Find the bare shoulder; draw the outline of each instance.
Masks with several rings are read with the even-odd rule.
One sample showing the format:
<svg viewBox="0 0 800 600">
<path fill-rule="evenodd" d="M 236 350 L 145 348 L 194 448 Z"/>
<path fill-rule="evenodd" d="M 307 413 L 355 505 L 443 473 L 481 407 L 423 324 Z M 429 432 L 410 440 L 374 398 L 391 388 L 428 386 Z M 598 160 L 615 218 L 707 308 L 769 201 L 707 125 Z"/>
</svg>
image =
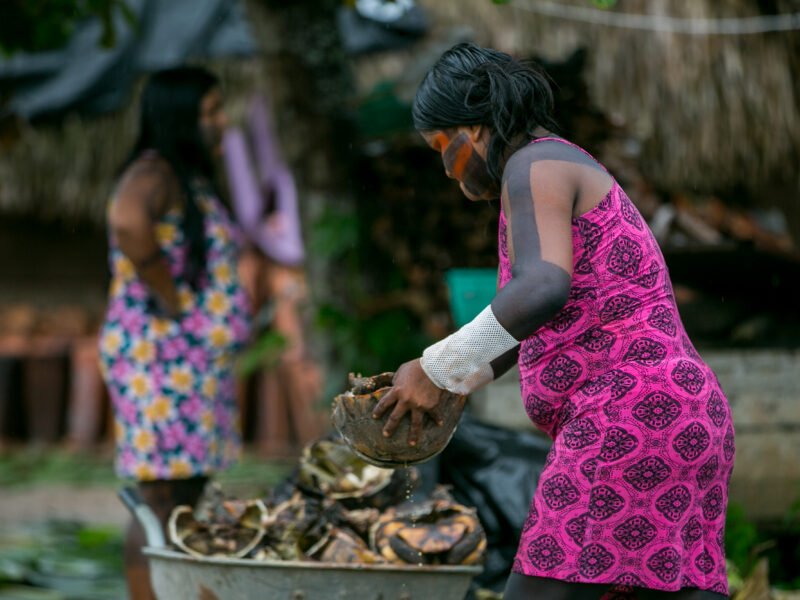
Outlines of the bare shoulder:
<svg viewBox="0 0 800 600">
<path fill-rule="evenodd" d="M 515 152 L 508 161 L 504 173 L 504 181 L 509 181 L 520 173 L 535 180 L 535 185 L 558 185 L 571 195 L 581 190 L 592 190 L 596 187 L 608 187 L 611 178 L 603 166 L 589 154 L 573 144 L 551 139 L 547 139 L 524 146 Z"/>
<path fill-rule="evenodd" d="M 168 162 L 158 157 L 143 157 L 136 160 L 128 166 L 122 174 L 117 185 L 112 202 L 111 211 L 124 214 L 132 212 L 144 212 L 151 218 L 158 218 L 177 202 L 180 190 L 177 178 Z"/>
<path fill-rule="evenodd" d="M 581 164 L 593 164 L 600 165 L 596 161 L 579 148 L 569 143 L 552 139 L 548 139 L 528 144 L 515 151 L 509 159 L 507 165 L 517 167 L 543 161 L 560 161 Z"/>
<path fill-rule="evenodd" d="M 542 163 L 535 171 L 535 179 L 537 185 L 553 181 L 563 182 L 574 179 L 576 171 L 575 167 L 585 155 L 575 147 L 553 140 L 545 140 L 537 143 L 526 145 L 514 152 L 506 163 L 503 174 L 503 181 L 511 185 L 515 182 L 519 184 L 531 181 L 535 165 Z"/>
</svg>

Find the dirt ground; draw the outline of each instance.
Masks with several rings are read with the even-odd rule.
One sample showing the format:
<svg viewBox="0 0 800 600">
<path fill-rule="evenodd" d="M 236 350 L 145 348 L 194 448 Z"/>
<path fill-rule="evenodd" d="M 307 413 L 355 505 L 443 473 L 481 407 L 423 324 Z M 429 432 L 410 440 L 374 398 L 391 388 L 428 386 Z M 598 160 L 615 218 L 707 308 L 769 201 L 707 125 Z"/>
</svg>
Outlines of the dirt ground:
<svg viewBox="0 0 800 600">
<path fill-rule="evenodd" d="M 112 486 L 80 486 L 65 484 L 50 484 L 0 490 L 0 524 L 35 522 L 50 519 L 76 520 L 90 524 L 122 525 L 127 522 L 128 512 L 116 495 L 116 489 Z"/>
</svg>

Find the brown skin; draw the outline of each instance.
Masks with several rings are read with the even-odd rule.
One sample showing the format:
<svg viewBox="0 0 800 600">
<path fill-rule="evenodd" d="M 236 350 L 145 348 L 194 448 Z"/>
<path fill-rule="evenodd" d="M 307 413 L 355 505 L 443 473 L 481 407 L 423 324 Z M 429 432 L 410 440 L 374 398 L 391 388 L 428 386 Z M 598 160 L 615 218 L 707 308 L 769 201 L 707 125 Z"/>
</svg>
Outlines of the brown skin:
<svg viewBox="0 0 800 600">
<path fill-rule="evenodd" d="M 131 260 L 139 277 L 152 291 L 166 314 L 176 318 L 180 312 L 180 305 L 176 286 L 165 259 L 159 256 L 160 248 L 156 236 L 156 224 L 170 210 L 181 206 L 183 199 L 178 180 L 169 164 L 159 157 L 140 157 L 122 174 L 116 195 L 109 208 L 108 223 L 122 253 Z M 222 137 L 227 121 L 222 105 L 222 97 L 219 88 L 214 88 L 203 97 L 200 104 L 199 127 L 203 138 L 213 155 L 220 155 Z"/>
<path fill-rule="evenodd" d="M 207 480 L 204 476 L 184 480 L 140 482 L 138 488 L 143 500 L 153 511 L 165 530 L 171 512 L 178 505 L 196 506 Z M 125 572 L 130 600 L 156 600 L 150 581 L 148 562 L 141 550 L 146 543 L 145 533 L 138 520 L 132 519 L 127 526 L 124 551 Z"/>
<path fill-rule="evenodd" d="M 260 374 L 259 388 L 262 396 L 274 407 L 278 405 L 281 410 L 286 410 L 291 418 L 298 443 L 304 445 L 319 437 L 326 427 L 321 414 L 314 410 L 314 406 L 321 396 L 323 389 L 323 375 L 320 367 L 309 355 L 306 338 L 306 326 L 303 317 L 308 299 L 308 290 L 305 271 L 301 268 L 291 267 L 274 262 L 254 248 L 241 261 L 239 270 L 243 285 L 250 289 L 254 307 L 272 300 L 273 313 L 270 327 L 286 339 L 287 346 L 280 356 L 278 364 Z M 266 446 L 264 452 L 282 452 L 284 448 Z M 263 407 L 269 416 L 269 409 Z"/>
<path fill-rule="evenodd" d="M 572 247 L 571 220 L 598 205 L 611 186 L 611 176 L 591 167 L 558 160 L 515 160 L 516 155 L 508 157 L 504 170 L 502 194 L 504 211 L 508 222 L 508 239 L 510 260 L 515 263 L 515 250 L 528 259 L 543 262 L 572 274 Z M 497 199 L 498 192 L 487 177 L 486 160 L 490 132 L 485 126 L 468 126 L 442 131 L 422 132 L 422 136 L 432 149 L 441 154 L 446 174 L 458 181 L 465 196 L 472 201 Z M 384 436 L 391 436 L 406 413 L 410 413 L 411 423 L 408 441 L 413 447 L 418 440 L 426 415 L 439 425 L 443 422 L 440 405 L 444 393 L 426 376 L 418 358 L 400 366 L 396 371 L 392 389 L 375 407 L 373 418 L 380 418 L 391 409 L 384 428 Z M 514 241 L 512 231 L 517 232 L 520 240 Z M 538 134 L 545 137 L 549 132 L 543 131 Z M 516 214 L 520 221 L 513 220 Z"/>
<path fill-rule="evenodd" d="M 122 176 L 117 193 L 108 210 L 108 225 L 122 253 L 130 259 L 136 269 L 138 277 L 150 288 L 167 314 L 176 318 L 180 311 L 177 289 L 165 258 L 160 256 L 161 249 L 156 238 L 156 224 L 169 210 L 180 205 L 181 195 L 178 181 L 167 162 L 157 157 L 142 157 L 133 163 Z"/>
<path fill-rule="evenodd" d="M 219 158 L 222 154 L 222 143 L 224 132 L 228 125 L 228 120 L 227 115 L 224 110 L 223 98 L 221 90 L 217 87 L 210 90 L 201 100 L 199 114 L 199 124 L 202 137 L 213 158 Z"/>
<path fill-rule="evenodd" d="M 130 165 L 123 174 L 108 212 L 108 225 L 121 251 L 133 264 L 140 279 L 148 286 L 164 312 L 175 319 L 180 316 L 180 304 L 176 284 L 156 238 L 156 227 L 160 219 L 171 210 L 180 208 L 184 200 L 177 177 L 168 163 L 158 156 L 143 156 Z M 144 500 L 154 511 L 164 525 L 173 508 L 181 504 L 194 505 L 202 492 L 205 479 L 194 479 L 140 483 L 139 487 Z M 124 558 L 130 598 L 134 600 L 154 600 L 155 596 L 151 588 L 147 561 L 140 549 L 145 545 L 144 533 L 137 522 L 131 520 L 126 533 Z M 222 96 L 218 88 L 209 91 L 201 100 L 198 127 L 212 155 L 220 155 L 222 134 L 227 122 L 222 106 Z"/>
</svg>

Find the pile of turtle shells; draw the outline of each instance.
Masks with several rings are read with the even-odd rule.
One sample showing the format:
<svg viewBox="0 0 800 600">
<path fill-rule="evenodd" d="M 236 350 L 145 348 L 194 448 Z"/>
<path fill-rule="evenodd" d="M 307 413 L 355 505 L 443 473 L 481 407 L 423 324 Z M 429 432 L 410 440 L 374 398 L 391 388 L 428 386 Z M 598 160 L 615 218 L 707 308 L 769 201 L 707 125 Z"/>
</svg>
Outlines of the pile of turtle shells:
<svg viewBox="0 0 800 600">
<path fill-rule="evenodd" d="M 259 560 L 314 561 L 338 563 L 417 565 L 469 565 L 481 563 L 486 549 L 486 536 L 474 510 L 455 502 L 446 489 L 440 485 L 428 498 L 408 500 L 420 482 L 417 469 L 383 469 L 362 461 L 339 437 L 326 437 L 307 446 L 294 473 L 268 496 L 260 499 L 242 500 L 226 498 L 218 486 L 210 486 L 196 509 L 185 506 L 175 508 L 169 521 L 168 532 L 170 541 L 175 548 L 196 556 L 223 556 Z"/>
</svg>

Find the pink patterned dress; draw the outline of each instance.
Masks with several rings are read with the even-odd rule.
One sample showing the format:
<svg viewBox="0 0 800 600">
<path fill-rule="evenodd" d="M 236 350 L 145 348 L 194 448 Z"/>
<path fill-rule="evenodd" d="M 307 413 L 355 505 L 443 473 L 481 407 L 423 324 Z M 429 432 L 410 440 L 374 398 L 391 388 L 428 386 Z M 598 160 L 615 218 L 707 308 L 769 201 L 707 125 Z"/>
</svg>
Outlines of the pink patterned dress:
<svg viewBox="0 0 800 600">
<path fill-rule="evenodd" d="M 724 536 L 728 484 L 734 461 L 734 429 L 727 400 L 716 378 L 691 344 L 680 320 L 664 258 L 648 226 L 616 181 L 601 204 L 572 221 L 574 262 L 571 289 L 567 303 L 557 315 L 521 343 L 519 355 L 522 400 L 530 420 L 554 439 L 524 526 L 513 567 L 515 573 L 575 582 L 598 583 L 672 591 L 690 587 L 727 594 Z M 500 286 L 512 279 L 504 217 L 501 213 L 499 231 Z"/>
<path fill-rule="evenodd" d="M 250 306 L 236 273 L 240 234 L 220 202 L 209 194 L 197 193 L 197 200 L 205 215 L 206 251 L 206 273 L 195 291 L 181 278 L 189 247 L 181 231 L 182 214 L 170 211 L 157 223 L 156 236 L 178 287 L 183 313 L 177 320 L 159 316 L 150 309 L 149 289 L 137 276 L 133 265 L 111 240 L 110 259 L 112 274 L 107 315 L 100 336 L 101 367 L 114 409 L 117 448 L 116 471 L 122 477 L 144 481 L 160 479 L 172 480 L 210 474 L 225 467 L 239 455 L 240 439 L 233 362 L 236 353 L 248 340 L 250 332 Z"/>
</svg>

